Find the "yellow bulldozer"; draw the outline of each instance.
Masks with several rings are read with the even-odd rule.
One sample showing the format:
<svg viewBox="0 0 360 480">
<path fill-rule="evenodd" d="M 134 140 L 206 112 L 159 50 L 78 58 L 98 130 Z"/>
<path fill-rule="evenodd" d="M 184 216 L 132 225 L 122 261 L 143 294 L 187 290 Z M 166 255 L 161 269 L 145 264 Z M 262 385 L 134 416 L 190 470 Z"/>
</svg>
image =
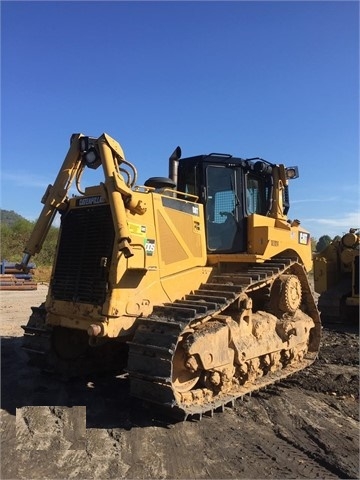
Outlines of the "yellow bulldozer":
<svg viewBox="0 0 360 480">
<path fill-rule="evenodd" d="M 151 177 L 142 185 L 137 185 L 137 169 L 127 160 L 119 143 L 105 133 L 98 138 L 77 134 L 71 136 L 70 147 L 54 184 L 49 185 L 42 200 L 44 206 L 25 249 L 20 266 L 25 272 L 31 256 L 39 252 L 56 213 L 60 213 L 61 221 L 58 243 L 46 303 L 35 307 L 24 330 L 24 347 L 33 363 L 60 374 L 79 375 L 107 369 L 125 369 L 129 378 L 131 395 L 181 416 L 201 416 L 233 404 L 236 399 L 282 379 L 310 365 L 318 355 L 321 328 L 319 315 L 306 274 L 312 267 L 310 234 L 295 220 L 289 221 L 289 180 L 298 177 L 298 168 L 274 164 L 260 158 L 245 159 L 217 153 L 181 158 L 181 148 L 177 147 L 169 159 L 168 177 Z M 83 189 L 81 182 L 83 171 L 103 167 L 103 182 Z M 69 197 L 69 188 L 75 184 L 78 193 Z"/>
<path fill-rule="evenodd" d="M 318 308 L 321 314 L 322 321 L 329 323 L 350 323 L 355 321 L 359 321 L 359 266 L 360 230 L 355 228 L 350 228 L 348 233 L 345 233 L 342 237 L 336 238 L 326 247 L 320 253 L 314 254 L 314 288 L 316 292 L 320 294 L 318 300 Z"/>
</svg>

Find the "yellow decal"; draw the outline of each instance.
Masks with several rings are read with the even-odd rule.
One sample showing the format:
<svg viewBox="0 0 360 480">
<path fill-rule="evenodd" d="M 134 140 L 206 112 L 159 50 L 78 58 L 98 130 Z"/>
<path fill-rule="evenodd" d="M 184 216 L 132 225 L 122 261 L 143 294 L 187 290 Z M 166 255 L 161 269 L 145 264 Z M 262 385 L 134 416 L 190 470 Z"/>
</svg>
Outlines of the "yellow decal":
<svg viewBox="0 0 360 480">
<path fill-rule="evenodd" d="M 146 233 L 146 226 L 133 223 L 131 223 L 129 222 L 128 226 L 130 234 L 132 234 L 136 235 L 143 236 L 145 237 Z"/>
</svg>

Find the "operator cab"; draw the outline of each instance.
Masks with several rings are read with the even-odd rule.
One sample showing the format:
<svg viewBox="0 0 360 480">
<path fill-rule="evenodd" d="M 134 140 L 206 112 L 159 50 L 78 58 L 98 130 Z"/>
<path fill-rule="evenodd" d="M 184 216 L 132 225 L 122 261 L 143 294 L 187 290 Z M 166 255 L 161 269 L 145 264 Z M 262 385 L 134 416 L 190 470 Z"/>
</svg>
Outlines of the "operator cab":
<svg viewBox="0 0 360 480">
<path fill-rule="evenodd" d="M 206 224 L 207 244 L 208 253 L 238 253 L 245 252 L 247 248 L 247 217 L 253 214 L 268 215 L 271 205 L 272 183 L 272 165 L 261 159 L 242 159 L 223 154 L 214 153 L 207 155 L 202 155 L 178 160 L 177 173 L 177 190 L 198 196 L 200 201 L 204 206 Z M 288 208 L 288 202 L 286 197 L 284 205 Z"/>
</svg>

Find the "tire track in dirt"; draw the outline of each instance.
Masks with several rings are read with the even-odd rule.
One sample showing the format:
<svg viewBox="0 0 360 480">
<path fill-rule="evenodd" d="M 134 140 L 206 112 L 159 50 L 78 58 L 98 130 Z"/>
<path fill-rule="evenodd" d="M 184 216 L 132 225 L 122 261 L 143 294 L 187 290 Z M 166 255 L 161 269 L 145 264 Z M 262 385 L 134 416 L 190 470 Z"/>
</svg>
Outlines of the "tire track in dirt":
<svg viewBox="0 0 360 480">
<path fill-rule="evenodd" d="M 268 415 L 269 405 L 263 405 L 257 398 L 253 398 L 246 406 L 246 410 L 251 409 L 253 416 L 256 411 L 255 418 L 250 417 L 243 411 L 241 417 L 235 416 L 232 428 L 236 431 L 243 433 L 239 450 L 241 457 L 248 459 L 253 459 L 246 466 L 247 470 L 242 472 L 242 478 L 269 478 L 273 475 L 277 478 L 339 478 L 332 471 L 312 457 L 311 452 L 306 451 L 298 445 L 290 443 L 279 434 L 279 429 L 278 425 L 273 423 L 270 416 Z M 295 424 L 289 428 L 297 429 L 298 428 Z M 242 406 L 236 408 L 238 414 Z M 227 435 L 224 430 L 222 435 Z"/>
<path fill-rule="evenodd" d="M 359 422 L 353 418 L 344 415 L 326 403 L 331 401 L 333 397 L 298 389 L 295 395 L 291 386 L 286 382 L 282 382 L 279 387 L 272 387 L 272 392 L 258 393 L 257 401 L 263 405 L 272 424 L 276 436 L 298 450 L 323 467 L 337 478 L 356 478 L 359 466 Z M 356 407 L 355 399 L 347 399 Z M 341 435 L 341 448 L 339 448 L 339 435 Z"/>
</svg>

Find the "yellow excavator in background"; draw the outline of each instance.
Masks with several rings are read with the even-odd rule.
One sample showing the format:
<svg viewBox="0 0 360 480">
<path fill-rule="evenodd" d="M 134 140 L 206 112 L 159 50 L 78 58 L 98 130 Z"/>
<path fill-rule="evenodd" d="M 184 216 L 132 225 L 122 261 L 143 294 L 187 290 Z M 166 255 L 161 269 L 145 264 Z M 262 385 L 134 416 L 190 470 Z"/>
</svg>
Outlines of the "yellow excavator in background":
<svg viewBox="0 0 360 480">
<path fill-rule="evenodd" d="M 354 321 L 359 321 L 359 267 L 360 229 L 352 228 L 340 238 L 334 240 L 324 249 L 319 253 L 314 255 L 314 288 L 316 292 L 320 294 L 318 300 L 318 308 L 320 311 L 323 322 L 348 323 Z"/>
<path fill-rule="evenodd" d="M 136 185 L 137 173 L 135 166 L 127 161 L 119 143 L 105 133 L 98 138 L 75 134 L 71 138 L 70 147 L 54 184 L 49 186 L 42 200 L 44 206 L 25 249 L 20 266 L 25 271 L 32 255 L 39 252 L 56 213 L 61 215 L 61 226 L 48 294 L 44 305 L 32 308 L 33 312 L 24 328 L 24 347 L 33 363 L 61 374 L 80 375 L 99 370 L 127 368 L 131 395 L 166 408 L 183 417 L 208 413 L 234 403 L 236 399 L 277 381 L 311 364 L 317 358 L 321 329 L 319 315 L 306 274 L 312 267 L 310 234 L 295 220 L 289 221 L 289 180 L 298 177 L 298 168 L 274 164 L 259 158 L 246 159 L 215 153 L 181 159 L 181 150 L 178 146 L 169 159 L 169 177 L 152 177 L 142 186 Z M 102 166 L 105 181 L 96 185 L 81 189 L 82 172 Z M 75 183 L 78 193 L 69 198 L 69 189 Z"/>
</svg>

